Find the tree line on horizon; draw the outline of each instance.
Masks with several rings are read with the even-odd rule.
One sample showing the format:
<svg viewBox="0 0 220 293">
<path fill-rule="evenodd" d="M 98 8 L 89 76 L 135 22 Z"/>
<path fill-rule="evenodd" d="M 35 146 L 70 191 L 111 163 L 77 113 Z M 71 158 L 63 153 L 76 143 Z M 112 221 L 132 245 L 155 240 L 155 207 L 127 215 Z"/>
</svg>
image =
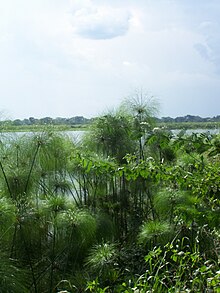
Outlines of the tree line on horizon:
<svg viewBox="0 0 220 293">
<path fill-rule="evenodd" d="M 49 117 L 37 118 L 31 117 L 23 119 L 19 119 L 11 120 L 10 119 L 4 120 L 1 121 L 0 124 L 6 124 L 15 126 L 32 125 L 68 125 L 72 126 L 77 125 L 82 125 L 89 124 L 94 121 L 97 117 L 91 118 L 86 118 L 83 116 L 75 116 L 70 118 L 60 117 L 53 118 Z M 195 123 L 202 122 L 220 122 L 220 115 L 215 116 L 211 117 L 203 117 L 192 115 L 187 115 L 183 116 L 179 116 L 174 118 L 167 116 L 168 117 L 155 118 L 156 122 L 161 123 L 168 123 L 197 122 Z"/>
</svg>

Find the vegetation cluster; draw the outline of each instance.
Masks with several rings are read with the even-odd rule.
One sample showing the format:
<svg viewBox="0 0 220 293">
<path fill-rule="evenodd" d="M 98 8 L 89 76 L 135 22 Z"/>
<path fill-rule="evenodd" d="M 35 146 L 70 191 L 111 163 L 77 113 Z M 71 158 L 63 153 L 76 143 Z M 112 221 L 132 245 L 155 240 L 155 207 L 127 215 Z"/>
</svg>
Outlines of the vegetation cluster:
<svg viewBox="0 0 220 293">
<path fill-rule="evenodd" d="M 171 123 L 169 122 L 180 123 L 191 122 L 191 123 L 208 122 L 220 122 L 220 115 L 219 115 L 212 117 L 203 117 L 191 115 L 187 115 L 185 116 L 173 118 L 169 117 L 163 117 L 159 119 L 156 120 L 159 122 L 166 122 Z"/>
<path fill-rule="evenodd" d="M 5 120 L 0 121 L 0 127 L 1 131 L 8 132 L 15 132 L 44 131 L 48 126 L 53 127 L 55 131 L 85 130 L 87 130 L 91 124 L 93 124 L 96 119 L 99 119 L 99 117 L 90 118 L 86 118 L 82 116 L 77 116 L 69 118 L 64 118 L 60 117 L 54 118 L 49 117 L 39 118 L 30 117 L 25 119 Z M 160 118 L 154 117 L 155 122 L 161 127 L 165 126 L 166 128 L 171 130 L 178 129 L 220 129 L 220 116 L 203 118 L 199 116 L 187 115 L 186 116 L 173 118 L 169 117 L 164 117 Z"/>
<path fill-rule="evenodd" d="M 0 292 L 32 292 L 36 293 L 51 292 L 143 292 L 220 292 L 219 254 L 220 250 L 220 136 L 207 133 L 186 135 L 183 130 L 175 137 L 170 131 L 155 124 L 156 106 L 141 99 L 129 100 L 117 111 L 98 117 L 80 142 L 75 143 L 63 134 L 48 130 L 41 133 L 13 138 L 1 133 L 0 155 Z"/>
<path fill-rule="evenodd" d="M 22 119 L 8 120 L 10 119 L 0 121 L 0 128 L 2 132 L 28 132 L 32 131 L 33 132 L 46 130 L 49 127 L 53 127 L 55 131 L 78 130 L 84 129 L 89 126 L 88 125 L 92 123 L 93 119 L 89 119 L 85 118 L 82 116 L 74 116 L 76 117 L 66 118 L 58 117 L 56 118 L 46 117 L 38 119 L 33 117 Z"/>
<path fill-rule="evenodd" d="M 92 119 L 89 119 L 82 116 L 74 116 L 76 117 L 66 118 L 58 117 L 56 118 L 46 117 L 38 119 L 38 118 L 31 117 L 24 119 L 7 120 L 3 120 L 2 123 L 4 125 L 22 126 L 27 125 L 51 125 L 77 125 L 86 124 L 92 121 Z"/>
</svg>

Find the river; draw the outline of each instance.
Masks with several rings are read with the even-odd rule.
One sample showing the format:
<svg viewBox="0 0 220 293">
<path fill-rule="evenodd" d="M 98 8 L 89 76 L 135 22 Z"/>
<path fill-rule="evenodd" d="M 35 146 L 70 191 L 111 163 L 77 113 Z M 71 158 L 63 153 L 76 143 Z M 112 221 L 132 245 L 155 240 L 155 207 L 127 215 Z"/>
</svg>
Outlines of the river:
<svg viewBox="0 0 220 293">
<path fill-rule="evenodd" d="M 22 137 L 29 136 L 33 135 L 33 132 L 3 132 L 1 133 L 0 134 L 0 140 L 6 138 L 12 139 Z M 189 129 L 184 132 L 188 135 L 190 135 L 193 133 L 207 133 L 212 135 L 219 134 L 220 134 L 220 129 Z M 62 132 L 65 136 L 66 135 L 71 138 L 74 142 L 79 142 L 82 137 L 85 133 L 85 131 L 64 131 Z M 177 129 L 174 130 L 171 130 L 171 131 L 175 136 L 183 130 Z M 38 132 L 34 133 L 37 134 L 37 133 Z M 38 133 L 41 134 L 41 132 Z"/>
<path fill-rule="evenodd" d="M 220 129 L 188 129 L 184 132 L 188 135 L 191 135 L 193 133 L 199 133 L 197 134 L 203 133 L 207 133 L 215 135 L 216 134 L 220 134 Z M 173 129 L 175 130 L 171 130 L 174 135 L 176 135 L 182 131 L 181 129 Z"/>
</svg>

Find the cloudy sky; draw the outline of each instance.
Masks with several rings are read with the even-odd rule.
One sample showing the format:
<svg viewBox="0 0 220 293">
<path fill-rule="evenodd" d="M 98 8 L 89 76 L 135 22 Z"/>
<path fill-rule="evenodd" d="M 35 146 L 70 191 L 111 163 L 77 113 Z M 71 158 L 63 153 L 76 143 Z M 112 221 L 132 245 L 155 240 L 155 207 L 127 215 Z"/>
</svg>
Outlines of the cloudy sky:
<svg viewBox="0 0 220 293">
<path fill-rule="evenodd" d="M 131 96 L 134 91 L 141 88 L 148 96 L 155 96 L 160 102 L 160 116 L 170 116 L 199 115 L 203 117 L 220 115 L 220 0 L 214 0 L 30 0 L 0 0 L 0 115 L 11 119 L 32 117 L 39 118 L 47 116 L 54 117 L 70 117 L 81 115 L 89 118 L 100 114 L 119 105 L 124 98 Z"/>
</svg>

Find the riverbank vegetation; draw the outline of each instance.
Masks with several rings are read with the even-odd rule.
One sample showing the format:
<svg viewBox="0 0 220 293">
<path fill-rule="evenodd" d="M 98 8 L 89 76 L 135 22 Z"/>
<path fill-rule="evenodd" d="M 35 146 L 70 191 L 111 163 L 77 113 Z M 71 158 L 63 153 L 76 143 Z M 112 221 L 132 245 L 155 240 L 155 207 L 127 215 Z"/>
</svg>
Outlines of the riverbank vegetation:
<svg viewBox="0 0 220 293">
<path fill-rule="evenodd" d="M 84 124 L 68 125 L 64 124 L 56 125 L 52 124 L 48 124 L 24 125 L 14 125 L 10 123 L 5 122 L 0 124 L 0 131 L 3 133 L 12 132 L 10 133 L 23 132 L 32 132 L 32 133 L 48 131 L 46 130 L 50 129 L 55 132 L 71 131 L 85 131 L 89 129 L 89 124 Z"/>
<path fill-rule="evenodd" d="M 94 121 L 98 119 L 97 117 L 93 122 L 82 124 L 68 125 L 64 124 L 56 125 L 52 124 L 36 125 L 14 125 L 6 123 L 2 123 L 0 127 L 0 131 L 3 132 L 42 132 L 47 131 L 48 128 L 56 132 L 56 131 L 60 132 L 67 131 L 86 131 L 90 129 L 90 126 L 94 124 Z M 162 127 L 167 129 L 168 130 L 202 130 L 206 131 L 213 130 L 219 131 L 220 127 L 220 122 L 156 122 L 157 126 L 162 128 Z"/>
<path fill-rule="evenodd" d="M 218 292 L 220 287 L 219 253 L 220 249 L 220 137 L 209 133 L 186 135 L 183 130 L 176 137 L 168 130 L 155 124 L 153 117 L 155 107 L 150 110 L 142 100 L 135 100 L 128 111 L 129 104 L 125 107 L 97 118 L 80 142 L 75 143 L 63 134 L 48 130 L 29 136 L 18 137 L 13 139 L 2 134 L 0 148 L 0 273 L 0 292 L 116 292 Z"/>
<path fill-rule="evenodd" d="M 33 117 L 27 119 L 3 120 L 0 121 L 0 132 L 41 132 L 47 129 L 48 127 L 53 128 L 53 131 L 69 131 L 88 130 L 89 128 L 99 117 L 95 117 L 89 119 L 82 116 L 77 116 L 69 118 L 62 118 L 60 117 L 56 118 L 46 117 L 38 119 Z M 187 116 L 173 118 L 169 117 L 156 118 L 157 115 L 153 118 L 159 127 L 165 127 L 170 130 L 181 129 L 189 130 L 190 129 L 213 129 L 220 130 L 220 116 L 216 116 L 211 118 L 202 118 L 199 116 L 185 115 Z M 145 106 L 150 106 L 149 104 Z"/>
<path fill-rule="evenodd" d="M 207 130 L 207 131 L 212 129 L 213 130 L 219 130 L 220 128 L 220 122 L 214 122 L 208 121 L 210 122 L 159 122 L 158 125 L 160 127 L 165 127 L 170 130 L 180 129 L 181 130 L 194 130 L 198 129 Z"/>
</svg>

